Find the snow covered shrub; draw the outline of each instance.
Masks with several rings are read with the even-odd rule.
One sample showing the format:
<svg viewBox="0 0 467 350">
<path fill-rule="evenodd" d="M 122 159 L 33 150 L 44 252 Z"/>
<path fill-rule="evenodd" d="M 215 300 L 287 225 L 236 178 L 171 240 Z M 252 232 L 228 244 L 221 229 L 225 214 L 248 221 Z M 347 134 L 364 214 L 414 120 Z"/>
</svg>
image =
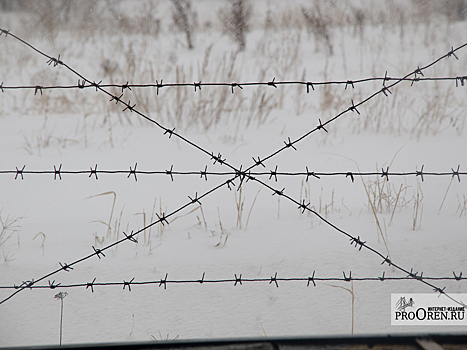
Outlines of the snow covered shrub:
<svg viewBox="0 0 467 350">
<path fill-rule="evenodd" d="M 224 34 L 227 34 L 233 41 L 237 43 L 240 51 L 243 51 L 246 47 L 246 35 L 250 28 L 250 21 L 252 9 L 250 5 L 243 0 L 229 0 L 229 4 L 227 6 L 220 9 L 218 15 L 222 25 Z"/>
</svg>

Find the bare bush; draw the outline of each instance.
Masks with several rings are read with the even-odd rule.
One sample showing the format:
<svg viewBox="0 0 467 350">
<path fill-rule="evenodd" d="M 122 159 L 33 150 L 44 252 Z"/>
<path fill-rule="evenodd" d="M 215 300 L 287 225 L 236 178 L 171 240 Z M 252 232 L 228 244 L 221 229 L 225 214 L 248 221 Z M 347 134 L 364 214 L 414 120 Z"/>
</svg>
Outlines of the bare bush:
<svg viewBox="0 0 467 350">
<path fill-rule="evenodd" d="M 250 26 L 250 21 L 252 10 L 251 6 L 243 0 L 230 0 L 227 6 L 220 9 L 218 15 L 222 25 L 224 34 L 227 34 L 233 41 L 237 43 L 240 51 L 243 51 L 246 47 L 246 36 Z"/>
<path fill-rule="evenodd" d="M 193 33 L 195 28 L 197 15 L 195 11 L 192 10 L 191 1 L 189 0 L 171 0 L 173 7 L 172 17 L 175 25 L 179 30 L 185 33 L 188 47 L 190 49 L 194 49 L 193 38 Z"/>
<path fill-rule="evenodd" d="M 329 55 L 333 55 L 333 47 L 331 35 L 332 35 L 330 27 L 331 23 L 331 19 L 325 15 L 330 13 L 327 11 L 323 11 L 319 2 L 314 2 L 312 8 L 308 9 L 304 7 L 301 7 L 302 13 L 305 20 L 305 24 L 308 32 L 313 34 L 315 39 L 316 47 L 317 51 L 320 43 L 325 45 L 327 49 Z"/>
</svg>

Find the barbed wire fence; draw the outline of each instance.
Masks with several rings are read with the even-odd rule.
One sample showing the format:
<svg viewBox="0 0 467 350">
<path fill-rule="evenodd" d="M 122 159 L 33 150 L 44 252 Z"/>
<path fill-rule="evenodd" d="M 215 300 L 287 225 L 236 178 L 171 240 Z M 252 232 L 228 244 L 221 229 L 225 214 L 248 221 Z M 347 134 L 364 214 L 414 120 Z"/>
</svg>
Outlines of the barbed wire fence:
<svg viewBox="0 0 467 350">
<path fill-rule="evenodd" d="M 105 256 L 104 251 L 113 247 L 125 241 L 137 242 L 135 236 L 152 226 L 158 223 L 163 225 L 168 224 L 167 218 L 195 203 L 201 204 L 200 200 L 206 196 L 222 187 L 226 186 L 231 190 L 230 185 L 236 186 L 234 182 L 238 178 L 240 182 L 237 189 L 241 188 L 242 184 L 249 181 L 255 181 L 272 191 L 272 195 L 276 195 L 284 197 L 296 205 L 301 212 L 309 211 L 315 215 L 332 228 L 336 230 L 349 238 L 350 244 L 355 246 L 360 252 L 363 247 L 383 259 L 381 264 L 387 263 L 389 265 L 406 274 L 407 278 L 419 281 L 430 287 L 436 292 L 444 295 L 459 304 L 465 306 L 461 301 L 456 300 L 445 292 L 445 287 L 441 288 L 429 282 L 431 279 L 424 277 L 422 272 L 419 276 L 412 267 L 410 271 L 394 263 L 390 258 L 389 253 L 386 255 L 371 247 L 364 241 L 339 228 L 309 207 L 311 203 L 305 204 L 305 200 L 301 203 L 288 195 L 284 193 L 285 189 L 279 190 L 269 185 L 251 174 L 251 169 L 260 166 L 265 167 L 264 162 L 272 158 L 287 149 L 292 148 L 297 151 L 295 145 L 313 133 L 321 130 L 328 132 L 325 127 L 345 114 L 349 112 L 361 113 L 356 109 L 378 95 L 383 94 L 387 97 L 391 94 L 390 88 L 392 88 L 403 81 L 411 80 L 411 85 L 420 80 L 424 77 L 423 71 L 434 65 L 445 58 L 452 57 L 458 59 L 456 52 L 467 45 L 466 43 L 456 48 L 451 47 L 450 51 L 436 60 L 420 68 L 419 66 L 413 71 L 401 78 L 397 78 L 393 80 L 387 76 L 387 71 L 382 81 L 382 88 L 356 104 L 351 99 L 351 106 L 341 112 L 323 123 L 319 118 L 319 125 L 293 141 L 288 136 L 288 140 L 284 142 L 285 146 L 266 156 L 261 159 L 259 155 L 257 160 L 253 157 L 254 164 L 248 167 L 243 170 L 243 164 L 238 168 L 230 164 L 222 157 L 221 153 L 210 152 L 179 134 L 175 132 L 175 128 L 171 129 L 165 127 L 155 120 L 150 118 L 137 110 L 135 104 L 132 105 L 130 100 L 126 102 L 122 99 L 126 88 L 131 89 L 128 83 L 122 86 L 122 94 L 119 96 L 115 95 L 104 89 L 104 85 L 101 85 L 102 81 L 97 83 L 87 79 L 76 71 L 60 60 L 60 55 L 55 58 L 44 53 L 25 41 L 11 33 L 9 30 L 0 29 L 0 36 L 4 35 L 14 38 L 48 59 L 47 64 L 54 67 L 61 66 L 65 67 L 79 78 L 77 88 L 93 87 L 109 96 L 111 102 L 113 101 L 124 106 L 123 111 L 127 111 L 134 112 L 141 117 L 153 123 L 163 130 L 165 135 L 170 138 L 174 136 L 209 156 L 211 160 L 214 160 L 214 164 L 218 163 L 231 169 L 233 177 L 204 193 L 199 196 L 197 192 L 194 197 L 187 196 L 190 201 L 174 211 L 168 214 L 163 213 L 159 216 L 156 212 L 158 219 L 145 227 L 128 235 L 124 232 L 125 238 L 119 240 L 100 249 L 91 246 L 94 252 L 69 264 L 59 262 L 60 268 L 47 274 L 36 280 L 33 279 L 22 283 L 19 287 L 13 286 L 16 291 L 0 302 L 2 304 L 24 289 L 33 289 L 40 282 L 62 271 L 69 271 L 73 269 L 73 266 L 83 261 L 96 256 L 100 259 Z M 299 84 L 306 85 L 308 93 L 310 85 L 314 91 L 314 83 L 310 82 L 280 82 L 283 84 Z M 272 81 L 265 83 L 251 83 L 258 85 L 266 85 L 277 88 L 278 82 Z M 234 86 L 242 89 L 241 84 L 235 83 L 221 83 L 222 85 L 231 87 L 233 93 Z M 460 166 L 458 166 L 457 171 L 452 170 L 450 174 L 453 179 L 456 175 L 459 181 L 461 173 L 459 172 Z M 456 86 L 464 85 L 465 77 L 456 77 Z M 278 281 L 287 279 L 277 279 L 277 275 L 273 278 L 267 279 L 270 283 L 274 282 L 278 287 Z M 207 180 L 207 165 L 204 170 L 197 173 Z M 277 182 L 277 165 L 276 170 L 267 173 L 271 178 L 274 177 Z M 97 164 L 94 169 L 90 168 L 90 176 L 94 175 L 97 180 Z M 61 165 L 58 169 L 54 167 L 55 180 L 58 174 L 61 179 Z M 16 179 L 20 174 L 23 179 L 23 171 L 25 171 L 24 165 L 21 171 L 16 167 Z M 49 280 L 49 285 L 40 287 L 53 289 L 58 286 Z M 195 91 L 202 86 L 201 82 L 195 83 L 187 85 L 194 86 Z M 40 91 L 42 95 L 43 86 L 34 86 L 35 94 Z M 388 167 L 385 172 L 383 168 L 381 175 L 389 180 Z M 130 169 L 128 177 L 134 174 L 136 181 L 136 164 L 134 169 Z M 239 277 L 235 276 L 235 285 L 243 281 L 241 275 Z M 128 286 L 130 291 L 130 285 L 134 280 L 123 282 L 123 287 Z M 423 166 L 420 172 L 416 171 L 416 176 L 420 176 L 427 175 L 423 171 Z M 161 280 L 157 282 L 166 287 L 167 279 L 167 274 L 165 280 Z M 156 86 L 157 90 L 167 85 L 159 84 L 156 80 Z M 346 81 L 346 87 L 353 86 L 354 82 Z M 344 280 L 349 281 L 353 279 L 349 276 L 347 278 L 344 272 Z M 461 280 L 462 276 L 456 276 L 454 272 L 454 279 Z M 314 175 L 307 170 L 307 177 Z M 3 82 L 0 87 L 4 93 Z M 308 283 L 315 280 L 307 278 Z M 222 281 L 230 282 L 233 280 L 219 280 Z M 94 284 L 91 284 L 91 289 L 93 290 Z M 191 281 L 185 281 L 188 283 L 194 283 Z M 85 284 L 89 288 L 89 282 Z M 386 85 L 389 81 L 393 82 Z M 216 83 L 207 83 L 211 85 Z"/>
</svg>

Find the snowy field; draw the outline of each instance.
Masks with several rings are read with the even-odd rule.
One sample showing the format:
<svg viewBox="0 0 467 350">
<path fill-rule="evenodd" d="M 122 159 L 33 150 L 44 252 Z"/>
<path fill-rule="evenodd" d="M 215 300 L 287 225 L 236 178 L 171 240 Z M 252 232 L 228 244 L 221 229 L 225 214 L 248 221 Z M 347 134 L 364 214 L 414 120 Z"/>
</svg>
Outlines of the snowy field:
<svg viewBox="0 0 467 350">
<path fill-rule="evenodd" d="M 1 2 L 0 26 L 50 56 L 57 58 L 80 74 L 81 78 L 62 65 L 47 64 L 48 59 L 8 34 L 0 36 L 0 80 L 5 88 L 0 95 L 0 216 L 2 224 L 0 244 L 0 346 L 59 344 L 61 309 L 56 293 L 68 292 L 63 301 L 63 344 L 209 338 L 376 334 L 426 332 L 467 332 L 464 326 L 390 326 L 391 293 L 433 293 L 433 288 L 414 278 L 403 280 L 352 280 L 367 277 L 408 277 L 406 273 L 386 264 L 379 255 L 358 244 L 330 224 L 356 238 L 402 268 L 427 277 L 448 277 L 428 282 L 448 293 L 467 293 L 466 279 L 455 280 L 453 274 L 467 273 L 467 178 L 452 173 L 466 171 L 467 79 L 454 79 L 467 75 L 467 46 L 416 75 L 420 80 L 402 81 L 382 94 L 382 79 L 352 84 L 316 84 L 379 77 L 405 77 L 467 42 L 466 8 L 441 1 L 249 1 L 244 9 L 245 49 L 231 22 L 233 8 L 226 1 L 194 0 L 186 11 L 187 27 L 174 3 L 168 1 L 62 2 Z M 162 129 L 94 87 L 77 89 L 84 76 L 90 82 L 118 85 L 188 83 L 188 87 L 103 88 L 149 118 L 161 124 Z M 301 139 L 250 170 L 259 181 L 235 178 L 231 186 L 232 169 L 192 145 L 196 145 L 238 169 L 247 169 L 297 139 Z M 193 82 L 270 82 L 313 82 L 315 85 L 206 86 L 194 89 Z M 306 136 L 300 137 L 379 91 L 378 95 L 361 105 Z M 145 227 L 134 239 L 106 247 Z M 147 226 L 166 214 L 168 223 Z M 65 272 L 59 264 L 71 264 L 89 256 Z M 32 289 L 5 288 L 32 283 Z M 204 197 L 179 211 L 191 198 Z M 36 288 L 51 283 L 62 285 L 55 288 Z M 381 176 L 381 171 L 409 174 Z M 306 176 L 307 172 L 340 174 Z M 377 174 L 349 176 L 360 171 Z M 47 90 L 46 86 L 74 86 Z M 422 78 L 455 78 L 435 81 Z"/>
</svg>

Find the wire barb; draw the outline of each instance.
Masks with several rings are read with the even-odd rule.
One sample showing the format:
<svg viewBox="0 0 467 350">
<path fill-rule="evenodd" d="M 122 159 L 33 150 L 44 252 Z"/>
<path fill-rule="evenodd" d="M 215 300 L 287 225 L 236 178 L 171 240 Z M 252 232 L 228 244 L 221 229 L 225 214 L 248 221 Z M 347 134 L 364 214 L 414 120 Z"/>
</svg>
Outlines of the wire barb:
<svg viewBox="0 0 467 350">
<path fill-rule="evenodd" d="M 62 264 L 60 261 L 59 264 L 64 271 L 69 272 L 70 269 L 73 270 L 73 268 L 67 264 L 66 263 Z"/>
<path fill-rule="evenodd" d="M 311 277 L 308 277 L 307 288 L 310 284 L 310 280 L 312 282 L 315 287 L 316 287 L 316 284 L 314 279 L 315 273 L 315 271 L 313 271 L 313 273 Z"/>
<path fill-rule="evenodd" d="M 43 89 L 42 91 L 43 87 L 41 86 L 37 85 L 36 84 L 35 89 L 34 95 L 36 95 L 39 90 L 40 92 L 40 94 L 43 95 Z"/>
<path fill-rule="evenodd" d="M 131 280 L 127 282 L 128 281 L 123 280 L 123 288 L 124 290 L 127 285 L 129 290 L 131 293 L 131 284 L 134 280 L 136 278 L 132 278 Z"/>
<path fill-rule="evenodd" d="M 385 271 L 383 271 L 382 277 L 379 277 L 380 280 L 383 281 L 385 280 Z"/>
<path fill-rule="evenodd" d="M 200 204 L 201 205 L 202 205 L 200 201 L 199 200 L 198 196 L 197 195 L 197 191 L 195 194 L 195 197 L 193 198 L 189 196 L 188 197 L 191 201 L 192 204 L 196 203 L 196 202 Z"/>
<path fill-rule="evenodd" d="M 137 163 L 135 163 L 135 166 L 133 170 L 131 166 L 130 167 L 130 171 L 127 177 L 128 178 L 132 175 L 134 175 L 135 181 L 137 181 L 137 177 L 136 173 Z"/>
<path fill-rule="evenodd" d="M 234 274 L 235 276 L 235 281 L 234 286 L 236 286 L 238 282 L 241 286 L 242 284 L 242 275 L 241 273 L 239 277 L 238 278 L 236 274 Z"/>
<path fill-rule="evenodd" d="M 451 168 L 452 172 L 452 178 L 454 178 L 454 176 L 457 176 L 459 182 L 460 182 L 460 178 L 459 173 L 460 166 L 459 164 L 456 171 L 453 170 L 453 168 Z"/>
<path fill-rule="evenodd" d="M 284 187 L 283 189 L 279 191 L 280 190 L 274 189 L 276 190 L 272 190 L 275 192 L 271 195 L 275 195 L 276 194 L 280 196 L 284 195 L 284 193 L 283 193 L 285 189 Z"/>
<path fill-rule="evenodd" d="M 286 148 L 292 147 L 295 150 L 297 150 L 293 144 L 293 141 L 292 143 L 289 136 L 288 138 L 288 142 L 284 141 L 283 141 L 285 145 Z"/>
<path fill-rule="evenodd" d="M 451 273 L 453 273 L 455 280 L 460 281 L 462 278 L 462 273 L 461 271 L 459 276 L 456 275 L 454 271 Z"/>
<path fill-rule="evenodd" d="M 243 90 L 243 88 L 240 84 L 236 83 L 232 83 L 231 86 L 232 95 L 234 92 L 234 87 L 238 87 Z"/>
<path fill-rule="evenodd" d="M 348 277 L 346 276 L 344 270 L 343 272 L 343 277 L 346 282 L 350 282 L 352 279 L 352 275 L 351 270 Z"/>
<path fill-rule="evenodd" d="M 382 266 L 384 263 L 388 263 L 389 266 L 393 265 L 392 264 L 391 259 L 390 261 L 389 256 L 386 256 L 381 264 Z"/>
<path fill-rule="evenodd" d="M 278 286 L 277 277 L 277 272 L 275 272 L 275 276 L 273 278 L 271 275 L 271 279 L 269 283 L 270 284 L 272 284 L 274 282 L 277 288 L 280 286 Z"/>
<path fill-rule="evenodd" d="M 167 134 L 169 134 L 169 139 L 171 138 L 174 133 L 175 127 L 174 128 L 170 130 L 171 129 L 165 129 L 164 135 Z"/>
<path fill-rule="evenodd" d="M 102 80 L 100 80 L 97 84 L 94 80 L 91 84 L 91 86 L 94 86 L 96 90 L 96 92 L 99 90 L 97 89 L 101 87 L 99 86 L 102 82 Z"/>
<path fill-rule="evenodd" d="M 346 177 L 346 178 L 350 176 L 350 177 L 352 181 L 353 184 L 354 182 L 354 177 L 352 172 L 347 172 Z"/>
<path fill-rule="evenodd" d="M 211 156 L 211 160 L 215 160 L 214 161 L 213 165 L 215 165 L 217 161 L 218 162 L 222 165 L 226 160 L 227 159 L 222 159 L 222 157 L 221 153 L 218 153 L 218 154 L 216 157 L 212 151 Z"/>
<path fill-rule="evenodd" d="M 258 155 L 258 160 L 256 160 L 253 156 L 252 158 L 255 163 L 255 166 L 261 165 L 262 166 L 265 168 L 265 166 L 262 162 L 259 156 Z"/>
<path fill-rule="evenodd" d="M 354 82 L 350 80 L 347 80 L 345 87 L 345 90 L 347 90 L 348 85 L 351 85 L 354 90 L 355 86 L 354 88 Z"/>
<path fill-rule="evenodd" d="M 121 86 L 122 92 L 122 94 L 125 89 L 129 89 L 130 91 L 132 90 L 130 86 L 128 81 L 127 80 L 126 84 L 125 84 Z"/>
<path fill-rule="evenodd" d="M 166 174 L 166 175 L 170 175 L 172 182 L 174 181 L 173 176 L 173 166 L 172 164 L 170 170 L 165 170 Z"/>
<path fill-rule="evenodd" d="M 456 77 L 456 87 L 458 87 L 458 82 L 460 82 L 461 86 L 464 86 L 465 85 L 465 81 L 467 81 L 467 76 L 460 76 Z"/>
<path fill-rule="evenodd" d="M 164 222 L 168 224 L 169 226 L 169 222 L 166 219 L 165 213 L 163 211 L 161 215 L 163 216 L 159 216 L 159 214 L 155 213 L 155 214 L 158 218 L 161 224 L 164 225 L 165 225 Z"/>
<path fill-rule="evenodd" d="M 121 102 L 123 103 L 121 99 L 122 98 L 124 94 L 122 93 L 119 97 L 112 95 L 112 97 L 109 101 L 111 102 L 115 100 L 116 102 L 117 105 L 120 101 Z"/>
<path fill-rule="evenodd" d="M 204 283 L 205 272 L 204 271 L 201 279 L 202 280 L 198 280 L 199 283 L 202 284 Z"/>
<path fill-rule="evenodd" d="M 196 82 L 193 83 L 195 92 L 198 91 L 195 89 L 199 88 L 200 91 L 201 89 L 201 82 L 200 80 L 197 84 Z"/>
<path fill-rule="evenodd" d="M 422 182 L 424 181 L 423 173 L 424 165 L 422 165 L 421 169 L 419 172 L 416 168 L 416 176 L 421 176 Z"/>
<path fill-rule="evenodd" d="M 157 79 L 156 82 L 156 95 L 159 95 L 159 89 L 163 87 L 164 87 L 162 78 L 160 84 Z"/>
<path fill-rule="evenodd" d="M 90 169 L 90 173 L 89 177 L 90 179 L 93 174 L 95 175 L 95 179 L 98 180 L 97 171 L 97 164 L 96 164 L 94 169 L 93 170 L 91 166 Z"/>
<path fill-rule="evenodd" d="M 309 93 L 309 87 L 311 86 L 313 91 L 315 90 L 312 82 L 311 81 L 306 83 L 307 89 L 307 93 Z"/>
<path fill-rule="evenodd" d="M 54 68 L 55 67 L 60 64 L 63 65 L 63 63 L 60 59 L 60 55 L 59 53 L 58 58 L 50 58 L 48 62 L 47 60 L 47 64 L 50 65 L 53 63 Z"/>
<path fill-rule="evenodd" d="M 277 171 L 278 167 L 276 164 L 275 169 L 274 171 L 270 170 L 270 172 L 269 181 L 274 175 L 275 181 L 276 183 L 277 181 Z"/>
<path fill-rule="evenodd" d="M 274 86 L 272 87 L 277 88 L 276 84 L 275 83 L 275 78 L 274 76 L 273 80 L 267 83 L 268 86 Z"/>
<path fill-rule="evenodd" d="M 105 257 L 105 254 L 100 250 L 102 249 L 96 249 L 93 245 L 92 247 L 93 249 L 98 258 L 101 259 L 100 255 L 103 255 L 101 256 Z"/>
<path fill-rule="evenodd" d="M 386 170 L 385 172 L 383 168 L 382 169 L 382 173 L 381 177 L 386 177 L 386 181 L 389 181 L 388 174 L 389 176 L 389 171 L 388 173 L 389 165 Z"/>
<path fill-rule="evenodd" d="M 458 61 L 458 58 L 455 53 L 453 47 L 451 47 L 451 51 L 448 52 L 447 56 L 449 57 L 454 56 Z"/>
<path fill-rule="evenodd" d="M 61 284 L 62 283 L 55 284 L 55 280 L 52 281 L 54 282 L 50 282 L 50 280 L 48 280 L 49 288 L 51 289 L 55 289 L 55 288 L 60 286 Z"/>
<path fill-rule="evenodd" d="M 86 82 L 83 78 L 82 83 L 80 79 L 78 79 L 78 89 L 83 89 L 85 88 L 85 84 Z"/>
<path fill-rule="evenodd" d="M 302 209 L 302 214 L 306 211 L 304 210 L 309 210 L 308 206 L 312 203 L 309 202 L 309 203 L 305 205 L 305 199 L 303 199 L 303 203 L 298 206 L 298 209 Z"/>
<path fill-rule="evenodd" d="M 127 239 L 135 243 L 138 243 L 137 239 L 134 238 L 134 234 L 132 230 L 130 235 L 128 235 L 123 231 L 124 236 L 125 234 L 126 239 Z"/>
<path fill-rule="evenodd" d="M 25 170 L 25 166 L 24 164 L 21 170 L 18 169 L 18 167 L 16 167 L 16 171 L 15 180 L 17 179 L 18 175 L 20 175 L 22 180 L 24 180 L 23 174 L 24 168 Z"/>
<path fill-rule="evenodd" d="M 58 174 L 60 180 L 62 180 L 61 174 L 61 170 L 62 164 L 60 164 L 59 169 L 56 169 L 56 167 L 54 164 L 54 179 L 55 181 Z"/>
<path fill-rule="evenodd" d="M 320 118 L 319 120 L 319 125 L 315 128 L 318 130 L 322 129 L 327 133 L 328 133 L 327 129 L 324 127 L 324 123 L 323 125 Z"/>
<path fill-rule="evenodd" d="M 207 166 L 206 164 L 205 169 L 204 171 L 200 171 L 200 176 L 201 174 L 200 178 L 203 178 L 204 175 L 206 182 L 207 180 Z"/>
<path fill-rule="evenodd" d="M 354 237 L 353 237 L 350 239 L 351 243 L 349 244 L 353 245 L 355 242 L 355 246 L 356 248 L 359 244 L 360 246 L 359 251 L 361 251 L 362 247 L 365 245 L 366 241 L 364 241 L 360 240 L 360 236 L 356 237 L 358 238 Z"/>
<path fill-rule="evenodd" d="M 445 291 L 446 287 L 443 287 L 442 289 L 438 287 L 435 287 L 433 290 L 436 292 L 440 293 L 438 297 L 442 295 L 440 294 L 445 294 L 444 289 Z"/>
<path fill-rule="evenodd" d="M 318 179 L 319 179 L 321 178 L 314 173 L 315 172 L 310 172 L 308 168 L 308 166 L 306 166 L 306 174 L 307 172 L 306 179 L 307 183 L 310 176 L 312 176 Z"/>
<path fill-rule="evenodd" d="M 229 179 L 224 183 L 227 184 L 228 188 L 230 191 L 232 190 L 230 186 L 231 183 L 234 187 L 235 185 L 235 184 L 232 179 Z"/>
<path fill-rule="evenodd" d="M 86 286 L 86 289 L 91 288 L 92 293 L 94 293 L 94 284 L 96 280 L 96 278 L 94 278 L 92 282 L 88 282 Z"/>
<path fill-rule="evenodd" d="M 358 115 L 360 115 L 360 113 L 354 104 L 353 98 L 352 100 L 351 98 L 352 105 L 353 106 L 349 107 L 349 110 L 353 112 L 357 112 Z"/>
<path fill-rule="evenodd" d="M 129 100 L 128 104 L 124 104 L 127 106 L 123 109 L 123 112 L 127 110 L 127 109 L 131 111 L 129 112 L 133 112 L 134 108 L 136 105 L 135 103 L 132 107 L 131 105 L 131 101 Z"/>
<path fill-rule="evenodd" d="M 160 288 L 163 284 L 164 285 L 164 289 L 166 289 L 167 281 L 168 273 L 166 273 L 165 278 L 160 280 L 159 286 Z"/>
</svg>

